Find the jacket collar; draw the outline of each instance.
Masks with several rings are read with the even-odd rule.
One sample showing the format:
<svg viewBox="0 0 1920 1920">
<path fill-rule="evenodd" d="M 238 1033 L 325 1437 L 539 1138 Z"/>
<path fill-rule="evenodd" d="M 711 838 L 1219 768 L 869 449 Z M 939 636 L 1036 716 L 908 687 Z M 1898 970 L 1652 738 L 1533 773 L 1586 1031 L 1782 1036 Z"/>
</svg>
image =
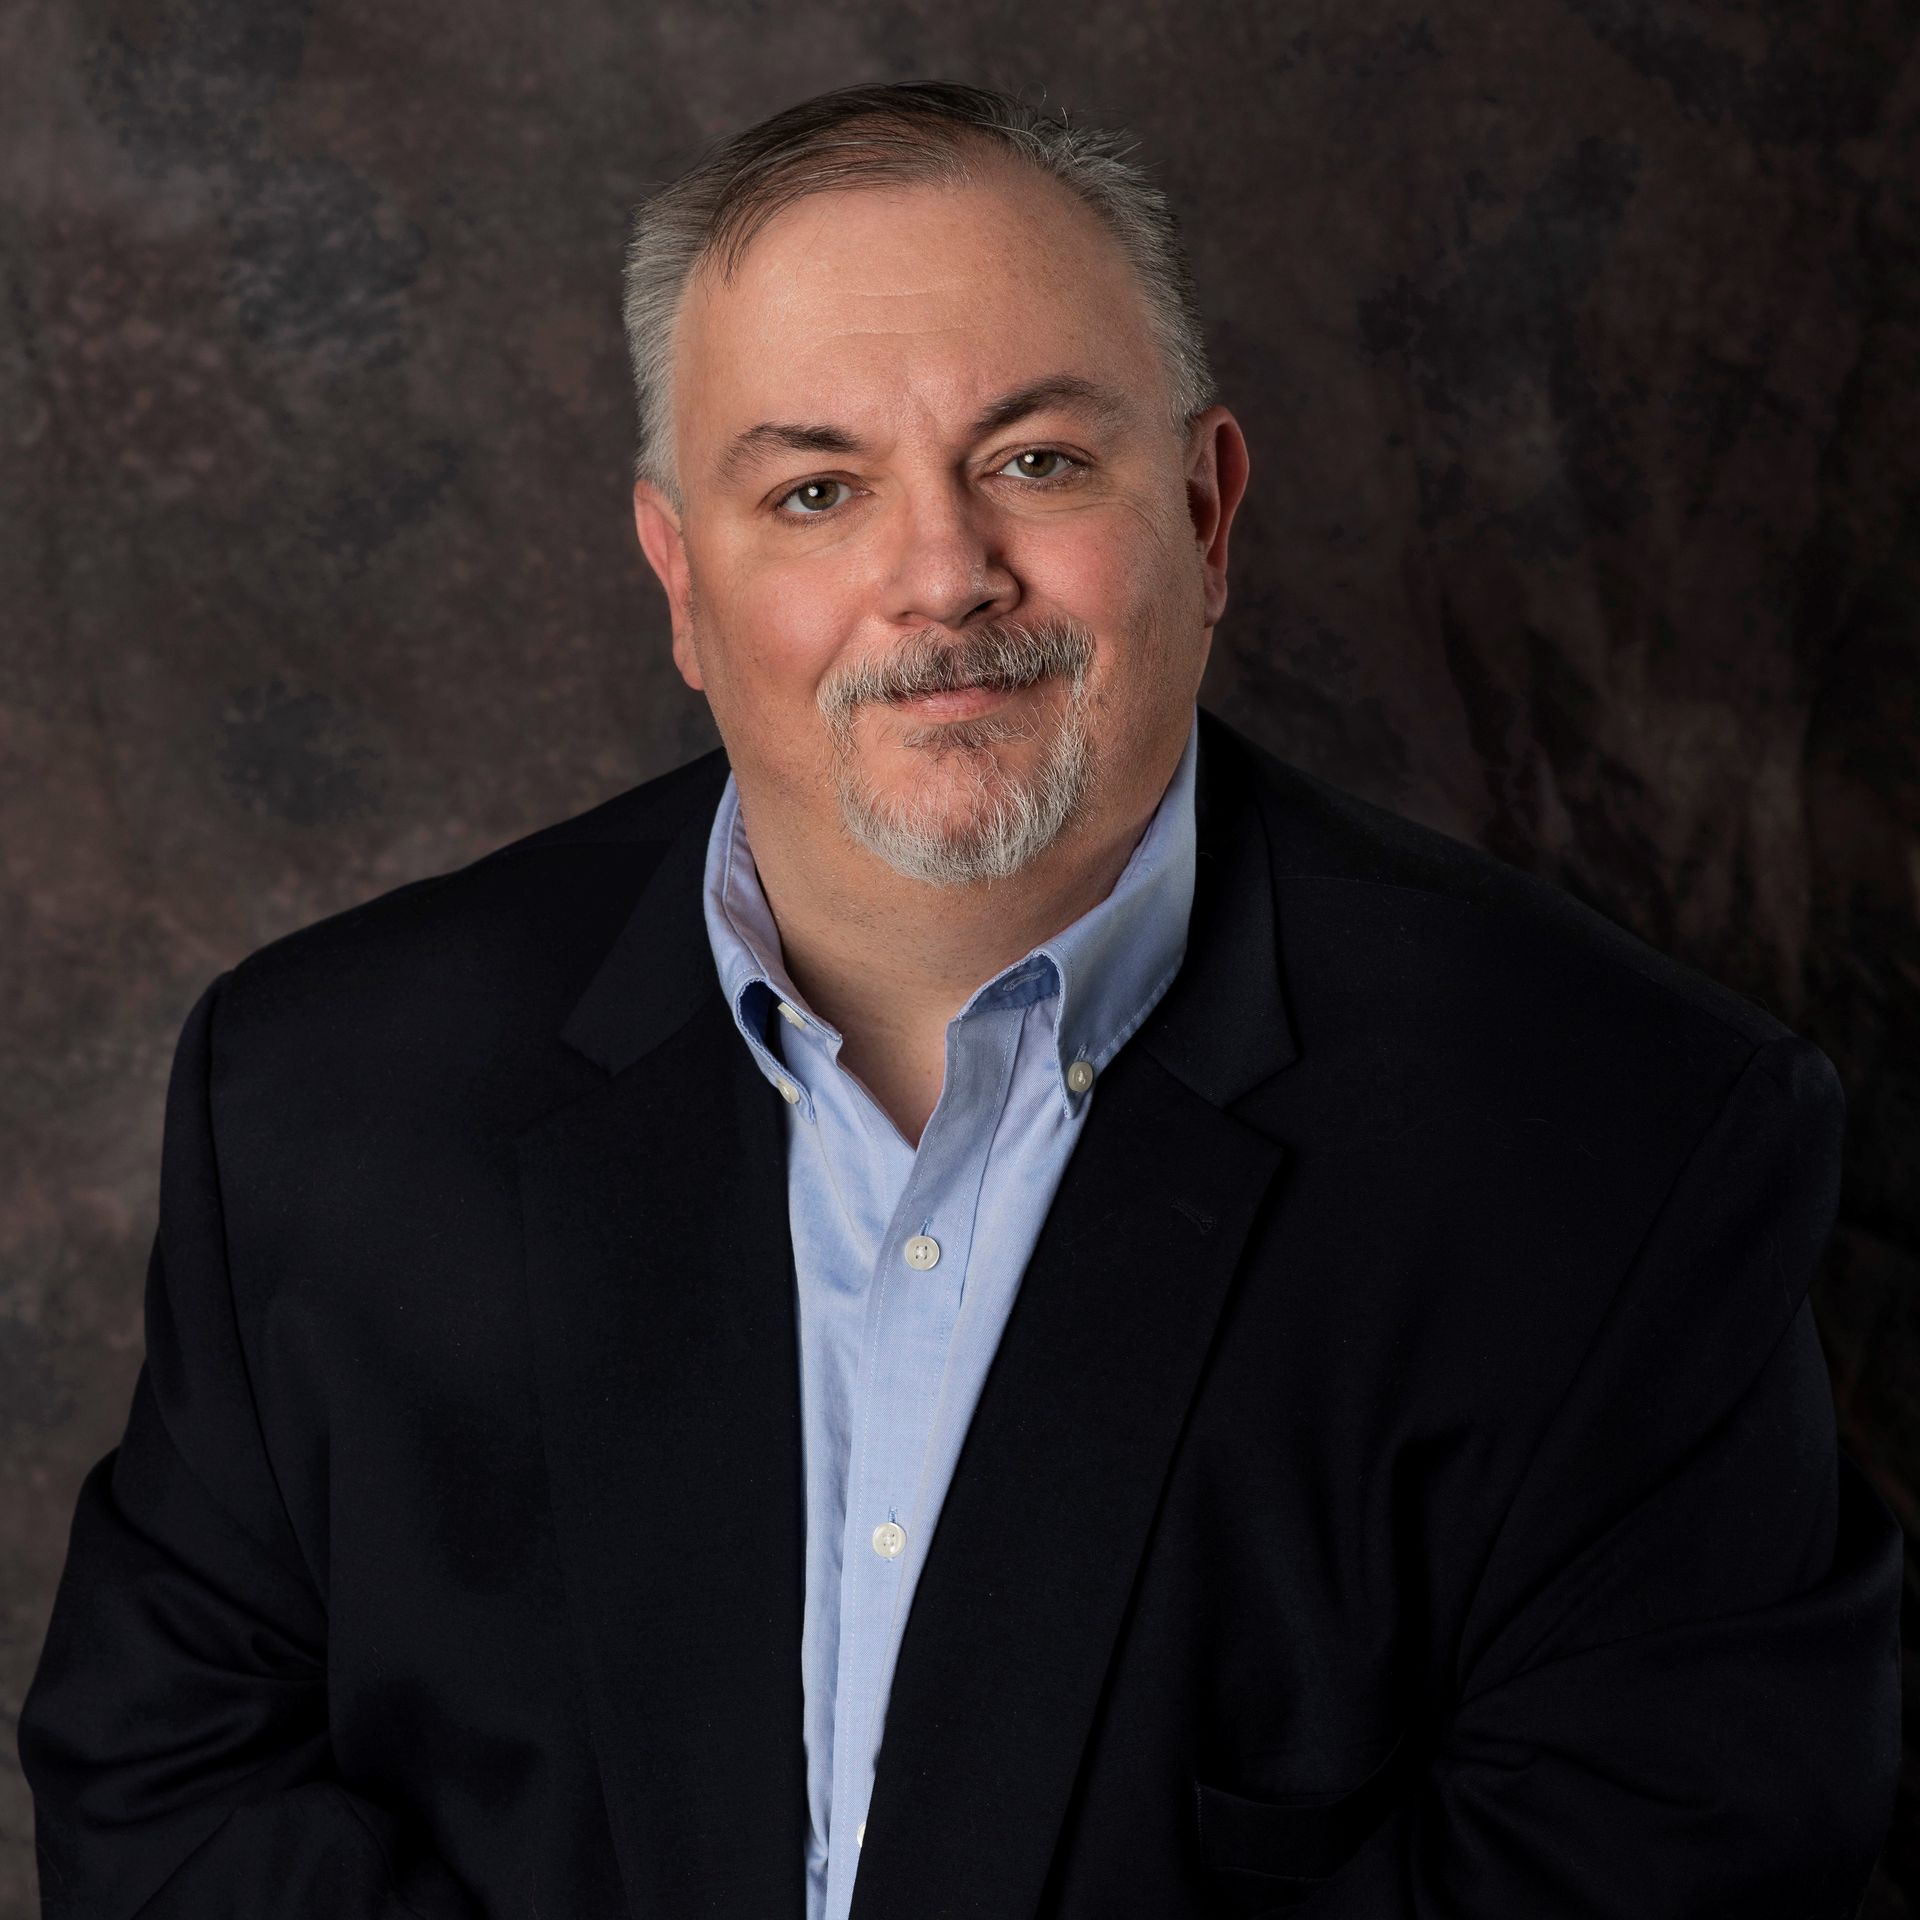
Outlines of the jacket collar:
<svg viewBox="0 0 1920 1920">
<path fill-rule="evenodd" d="M 1196 718 L 1194 894 L 1183 966 L 1139 1036 L 1139 1043 L 1195 1092 L 1222 1108 L 1290 1063 L 1298 1054 L 1279 969 L 1271 862 L 1244 741 L 1225 723 L 1202 707 Z M 703 898 L 710 830 L 730 772 L 722 751 L 702 756 L 705 779 L 690 815 L 666 845 L 631 914 L 561 1029 L 564 1041 L 611 1073 L 619 1073 L 671 1036 L 709 999 L 723 999 L 705 926 Z"/>
</svg>

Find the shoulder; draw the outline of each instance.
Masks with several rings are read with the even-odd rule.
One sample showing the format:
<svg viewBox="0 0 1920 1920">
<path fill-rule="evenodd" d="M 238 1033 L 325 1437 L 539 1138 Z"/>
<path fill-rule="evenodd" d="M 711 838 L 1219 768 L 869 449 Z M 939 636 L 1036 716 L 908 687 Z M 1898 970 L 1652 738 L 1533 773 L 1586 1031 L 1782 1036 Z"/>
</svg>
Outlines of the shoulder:
<svg viewBox="0 0 1920 1920">
<path fill-rule="evenodd" d="M 1635 1138 L 1658 1161 L 1683 1153 L 1755 1064 L 1831 1130 L 1844 1101 L 1831 1060 L 1758 1001 L 1669 955 L 1567 890 L 1464 841 L 1353 794 L 1268 752 L 1213 716 L 1204 716 L 1220 764 L 1253 797 L 1269 846 L 1283 982 L 1305 1057 L 1364 1073 L 1373 1088 L 1443 1105 L 1454 1096 L 1488 1118 L 1554 1114 L 1572 1123 Z"/>
<path fill-rule="evenodd" d="M 475 1053 L 535 1034 L 549 1041 L 624 922 L 665 847 L 683 830 L 711 816 L 727 774 L 725 755 L 717 749 L 571 816 L 540 827 L 450 871 L 422 877 L 288 932 L 245 955 L 217 982 L 216 1061 L 244 1056 L 278 1071 L 368 1055 L 454 1073 Z"/>
<path fill-rule="evenodd" d="M 1276 889 L 1281 898 L 1348 893 L 1346 912 L 1361 913 L 1362 889 L 1384 890 L 1371 912 L 1404 928 L 1422 923 L 1474 930 L 1466 938 L 1489 960 L 1499 947 L 1530 956 L 1536 965 L 1570 968 L 1649 1004 L 1665 1001 L 1674 1017 L 1717 1025 L 1747 1048 L 1786 1036 L 1790 1029 L 1761 1003 L 1674 958 L 1554 882 L 1514 866 L 1486 850 L 1359 796 L 1273 754 L 1210 714 L 1209 732 L 1254 797 L 1270 844 Z"/>
</svg>

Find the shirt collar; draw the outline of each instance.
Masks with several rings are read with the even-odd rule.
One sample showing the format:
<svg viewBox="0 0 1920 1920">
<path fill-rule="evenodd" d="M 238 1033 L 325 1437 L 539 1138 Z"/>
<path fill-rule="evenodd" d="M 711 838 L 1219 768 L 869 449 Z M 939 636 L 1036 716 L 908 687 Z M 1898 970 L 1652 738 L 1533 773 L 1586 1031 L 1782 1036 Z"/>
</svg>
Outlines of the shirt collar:
<svg viewBox="0 0 1920 1920">
<path fill-rule="evenodd" d="M 1155 811 L 1108 896 L 1062 930 L 980 985 L 954 1017 L 960 1023 L 981 1009 L 1019 1007 L 1052 997 L 1053 1066 L 1063 1105 L 1070 1114 L 1086 1095 L 1069 1085 L 1068 1070 L 1084 1060 L 1097 1076 L 1151 1012 L 1183 960 L 1196 872 L 1195 787 L 1198 741 L 1197 707 L 1180 760 Z M 777 1060 L 767 1043 L 768 1023 L 782 1002 L 800 1017 L 799 1031 L 836 1063 L 843 1036 L 808 1007 L 785 970 L 778 934 L 753 861 L 734 777 L 729 772 L 709 834 L 703 896 L 707 934 L 727 1005 L 764 1075 L 811 1118 L 813 1110 L 805 1063 Z"/>
</svg>

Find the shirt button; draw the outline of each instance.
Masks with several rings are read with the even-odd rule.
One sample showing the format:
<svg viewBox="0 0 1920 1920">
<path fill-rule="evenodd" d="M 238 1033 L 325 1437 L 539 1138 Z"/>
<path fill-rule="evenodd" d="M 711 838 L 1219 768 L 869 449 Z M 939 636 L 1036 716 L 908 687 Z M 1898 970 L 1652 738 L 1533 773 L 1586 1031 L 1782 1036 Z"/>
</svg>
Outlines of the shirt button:
<svg viewBox="0 0 1920 1920">
<path fill-rule="evenodd" d="M 904 1252 L 908 1264 L 917 1270 L 930 1270 L 939 1260 L 941 1250 L 937 1240 L 925 1235 L 916 1235 L 905 1241 Z"/>
<path fill-rule="evenodd" d="M 903 1550 L 906 1538 L 904 1530 L 897 1523 L 890 1521 L 882 1523 L 875 1528 L 872 1535 L 872 1544 L 876 1553 L 889 1558 L 895 1557 Z"/>
<path fill-rule="evenodd" d="M 1091 1063 L 1084 1059 L 1077 1059 L 1068 1066 L 1065 1077 L 1069 1089 L 1075 1093 L 1084 1093 L 1093 1085 L 1095 1073 Z"/>
<path fill-rule="evenodd" d="M 863 1846 L 864 1840 L 865 1821 L 863 1820 L 856 1829 L 856 1844 Z"/>
<path fill-rule="evenodd" d="M 777 1009 L 780 1015 L 793 1025 L 797 1027 L 804 1027 L 805 1023 L 803 1016 L 790 1004 L 782 1000 L 777 1003 Z"/>
<path fill-rule="evenodd" d="M 775 1083 L 782 1097 L 790 1104 L 796 1104 L 800 1097 L 799 1089 L 795 1083 L 783 1076 L 777 1079 Z"/>
</svg>

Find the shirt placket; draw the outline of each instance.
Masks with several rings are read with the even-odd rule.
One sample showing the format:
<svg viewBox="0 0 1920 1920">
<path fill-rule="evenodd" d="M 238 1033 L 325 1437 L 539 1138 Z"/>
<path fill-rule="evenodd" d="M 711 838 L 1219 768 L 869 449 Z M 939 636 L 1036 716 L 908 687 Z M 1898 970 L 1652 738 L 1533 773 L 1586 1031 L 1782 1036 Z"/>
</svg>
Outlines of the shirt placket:
<svg viewBox="0 0 1920 1920">
<path fill-rule="evenodd" d="M 1007 1094 L 1022 1018 L 1017 1008 L 979 1007 L 950 1025 L 943 1087 L 875 1260 L 862 1339 L 862 1411 L 851 1449 L 842 1560 L 840 1660 L 836 1696 L 828 1914 L 844 1916 L 851 1899 L 881 1731 L 879 1703 L 889 1691 L 898 1636 L 926 1552 L 923 1479 L 940 1405 L 951 1332 L 962 1302 L 978 1203 L 994 1130 Z"/>
</svg>

